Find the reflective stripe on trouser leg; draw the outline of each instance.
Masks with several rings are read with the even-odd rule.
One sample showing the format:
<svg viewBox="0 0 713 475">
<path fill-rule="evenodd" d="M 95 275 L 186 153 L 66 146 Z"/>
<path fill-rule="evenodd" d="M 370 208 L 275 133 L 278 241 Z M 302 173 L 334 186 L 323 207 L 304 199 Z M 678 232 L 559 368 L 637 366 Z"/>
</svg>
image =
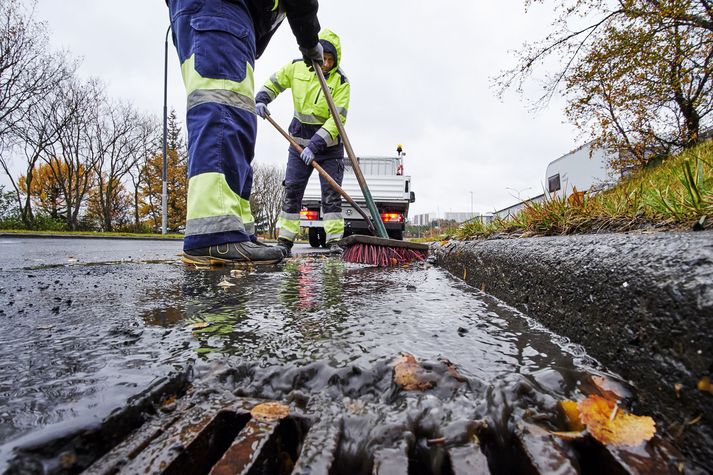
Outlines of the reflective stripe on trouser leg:
<svg viewBox="0 0 713 475">
<path fill-rule="evenodd" d="M 279 233 L 278 237 L 292 241 L 294 240 L 300 229 L 300 213 L 288 213 L 282 212 L 278 221 Z"/>
<path fill-rule="evenodd" d="M 343 237 L 345 225 L 344 224 L 344 220 L 341 212 L 337 213 L 326 213 L 323 217 L 324 223 L 324 227 L 326 234 L 326 242 L 328 242 L 341 239 Z"/>
<path fill-rule="evenodd" d="M 175 42 L 181 63 L 181 69 L 188 98 L 187 118 L 189 162 L 188 167 L 189 184 L 187 210 L 186 235 L 183 248 L 187 250 L 234 242 L 248 241 L 250 237 L 246 226 L 255 223 L 248 204 L 252 185 L 252 170 L 250 163 L 253 157 L 256 132 L 256 119 L 254 115 L 254 89 L 253 70 L 255 50 L 254 28 L 246 6 L 240 2 L 204 2 L 197 11 L 191 10 L 193 3 L 183 0 L 169 1 Z"/>
</svg>

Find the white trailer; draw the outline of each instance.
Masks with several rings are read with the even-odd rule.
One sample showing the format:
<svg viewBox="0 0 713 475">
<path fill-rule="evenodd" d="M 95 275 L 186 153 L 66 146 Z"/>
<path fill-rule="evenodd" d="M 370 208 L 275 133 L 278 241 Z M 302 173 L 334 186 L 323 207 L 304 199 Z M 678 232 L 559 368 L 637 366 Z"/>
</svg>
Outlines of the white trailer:
<svg viewBox="0 0 713 475">
<path fill-rule="evenodd" d="M 551 162 L 546 168 L 546 189 L 551 194 L 566 198 L 570 196 L 575 188 L 579 192 L 595 193 L 611 186 L 620 178 L 610 165 L 611 155 L 602 149 L 593 147 L 593 143 L 591 142 Z"/>
<path fill-rule="evenodd" d="M 399 147 L 397 157 L 372 156 L 358 157 L 358 161 L 390 238 L 403 239 L 403 234 L 408 216 L 409 205 L 415 201 L 415 195 L 411 188 L 411 177 L 403 174 L 403 159 L 405 155 Z M 325 246 L 326 235 L 322 219 L 320 179 L 317 173 L 313 172 L 303 198 L 300 225 L 309 229 L 308 234 L 310 244 L 314 247 Z M 367 224 L 360 214 L 342 198 L 342 210 L 345 221 L 345 236 L 353 234 L 369 234 Z M 344 159 L 345 168 L 342 188 L 369 214 L 361 189 L 348 159 Z"/>
</svg>

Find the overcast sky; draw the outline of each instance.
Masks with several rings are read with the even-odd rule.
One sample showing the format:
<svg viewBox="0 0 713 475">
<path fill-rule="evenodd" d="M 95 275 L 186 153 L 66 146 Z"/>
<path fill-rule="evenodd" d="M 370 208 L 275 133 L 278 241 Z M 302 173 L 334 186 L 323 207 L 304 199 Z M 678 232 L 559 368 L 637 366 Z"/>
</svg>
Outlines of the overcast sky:
<svg viewBox="0 0 713 475">
<path fill-rule="evenodd" d="M 490 84 L 491 78 L 514 62 L 513 52 L 526 40 L 538 39 L 545 35 L 552 17 L 552 2 L 539 5 L 526 14 L 521 0 L 478 1 L 453 3 L 418 0 L 327 0 L 320 2 L 319 18 L 322 25 L 335 31 L 342 39 L 343 57 L 341 66 L 351 81 L 352 91 L 347 131 L 357 155 L 393 155 L 397 143 L 405 144 L 405 173 L 411 176 L 417 199 L 410 213 L 470 211 L 472 191 L 475 211 L 488 212 L 513 204 L 517 194 L 524 198 L 542 193 L 546 164 L 576 147 L 585 139 L 564 119 L 562 101 L 556 98 L 546 110 L 532 114 L 523 98 L 512 92 L 500 102 Z M 164 0 L 38 0 L 37 17 L 49 23 L 53 48 L 64 48 L 83 60 L 80 74 L 103 79 L 111 97 L 129 99 L 144 111 L 160 116 L 162 110 L 163 46 L 168 17 Z M 277 69 L 298 55 L 295 41 L 285 21 L 256 66 L 256 83 L 258 87 Z M 286 162 L 286 144 L 267 122 L 260 121 L 255 162 L 281 165 Z M 177 56 L 170 44 L 168 102 L 185 121 L 185 99 Z M 272 116 L 287 127 L 292 115 L 292 100 L 286 92 L 271 105 Z"/>
</svg>

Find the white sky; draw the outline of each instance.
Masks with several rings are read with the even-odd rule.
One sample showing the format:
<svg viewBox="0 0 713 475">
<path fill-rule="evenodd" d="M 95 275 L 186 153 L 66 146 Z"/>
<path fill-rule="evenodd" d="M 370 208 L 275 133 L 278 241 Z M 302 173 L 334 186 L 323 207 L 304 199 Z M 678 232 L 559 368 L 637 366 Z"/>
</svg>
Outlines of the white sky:
<svg viewBox="0 0 713 475">
<path fill-rule="evenodd" d="M 417 199 L 410 214 L 470 211 L 472 191 L 475 211 L 488 212 L 513 204 L 518 194 L 522 199 L 542 193 L 546 164 L 571 150 L 584 140 L 564 118 L 561 99 L 554 100 L 547 110 L 532 114 L 522 98 L 513 92 L 500 102 L 490 86 L 490 78 L 514 63 L 513 51 L 525 41 L 544 37 L 552 17 L 552 2 L 534 8 L 526 15 L 521 0 L 478 1 L 453 3 L 418 0 L 325 0 L 320 3 L 320 23 L 341 35 L 343 50 L 341 66 L 351 81 L 352 92 L 347 131 L 357 155 L 392 155 L 398 142 L 404 144 L 406 174 L 411 175 Z M 48 21 L 54 48 L 64 48 L 83 60 L 80 75 L 100 77 L 107 85 L 111 97 L 129 99 L 145 111 L 160 116 L 163 102 L 163 42 L 169 16 L 163 0 L 38 0 L 37 18 Z M 274 71 L 300 54 L 286 21 L 256 65 L 256 87 L 260 86 Z M 286 143 L 266 122 L 260 121 L 255 163 L 284 164 L 286 160 Z M 185 98 L 175 49 L 169 44 L 169 80 L 168 103 L 184 120 Z M 292 117 L 292 100 L 285 92 L 270 107 L 273 116 L 286 127 Z"/>
</svg>

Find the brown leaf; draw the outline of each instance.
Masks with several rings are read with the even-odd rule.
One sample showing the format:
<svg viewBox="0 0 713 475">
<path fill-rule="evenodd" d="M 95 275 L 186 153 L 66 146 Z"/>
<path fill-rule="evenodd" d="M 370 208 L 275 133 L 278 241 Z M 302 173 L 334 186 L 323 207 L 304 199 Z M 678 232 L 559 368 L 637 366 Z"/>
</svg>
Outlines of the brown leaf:
<svg viewBox="0 0 713 475">
<path fill-rule="evenodd" d="M 446 366 L 448 374 L 454 379 L 459 382 L 463 383 L 468 380 L 459 373 L 456 365 L 446 358 L 440 358 L 440 361 Z"/>
<path fill-rule="evenodd" d="M 413 355 L 407 353 L 403 353 L 396 362 L 394 368 L 394 382 L 407 391 L 422 391 L 433 387 L 433 382 L 428 380 L 423 369 L 418 363 L 416 359 Z"/>
<path fill-rule="evenodd" d="M 567 400 L 565 401 L 561 401 L 560 405 L 567 419 L 568 423 L 568 427 L 570 431 L 580 432 L 584 430 L 585 428 L 580 419 L 580 413 L 576 401 Z"/>
<path fill-rule="evenodd" d="M 195 330 L 203 329 L 208 327 L 212 324 L 208 322 L 199 322 L 189 325 L 189 327 L 190 329 Z"/>
<path fill-rule="evenodd" d="M 697 388 L 701 391 L 708 392 L 712 394 L 713 394 L 713 386 L 711 383 L 710 378 L 706 377 L 705 377 L 698 381 Z"/>
<path fill-rule="evenodd" d="M 585 430 L 581 431 L 568 431 L 564 432 L 554 431 L 550 433 L 564 440 L 569 441 L 575 440 L 583 437 L 587 434 Z"/>
<path fill-rule="evenodd" d="M 269 422 L 283 419 L 289 415 L 289 406 L 275 402 L 266 402 L 268 403 L 263 403 L 256 406 L 250 411 L 252 417 L 260 421 Z"/>
<path fill-rule="evenodd" d="M 617 409 L 616 403 L 603 397 L 592 395 L 579 403 L 580 418 L 592 436 L 605 445 L 623 445 L 636 446 L 643 442 L 651 439 L 656 432 L 654 419 L 647 416 L 637 416 L 627 413 L 621 409 Z"/>
</svg>

